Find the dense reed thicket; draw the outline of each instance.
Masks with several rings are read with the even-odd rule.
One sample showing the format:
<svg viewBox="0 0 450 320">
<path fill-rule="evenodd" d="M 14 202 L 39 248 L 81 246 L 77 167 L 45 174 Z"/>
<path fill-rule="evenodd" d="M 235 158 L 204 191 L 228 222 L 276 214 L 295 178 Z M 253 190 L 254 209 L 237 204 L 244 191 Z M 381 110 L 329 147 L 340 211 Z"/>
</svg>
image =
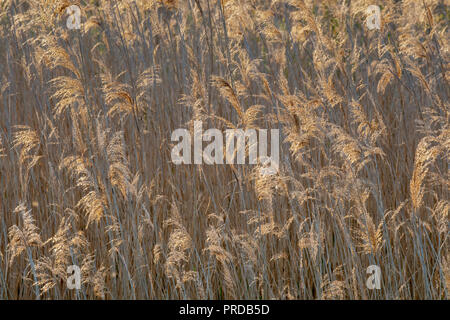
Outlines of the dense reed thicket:
<svg viewBox="0 0 450 320">
<path fill-rule="evenodd" d="M 450 284 L 449 217 L 449 2 L 441 0 L 369 0 L 144 0 L 0 0 L 0 157 L 0 299 L 448 299 Z M 175 165 L 171 159 L 171 133 L 178 128 L 191 128 L 195 119 L 212 128 L 259 128 L 280 130 L 280 171 L 274 175 L 261 175 L 257 165 Z M 366 28 L 366 8 L 373 3 L 381 7 L 382 24 L 380 30 Z M 82 10 L 82 29 L 68 30 L 66 8 L 75 2 Z M 81 266 L 82 290 L 69 290 L 66 285 L 69 265 Z M 381 266 L 381 289 L 371 291 L 366 285 L 368 265 Z"/>
</svg>

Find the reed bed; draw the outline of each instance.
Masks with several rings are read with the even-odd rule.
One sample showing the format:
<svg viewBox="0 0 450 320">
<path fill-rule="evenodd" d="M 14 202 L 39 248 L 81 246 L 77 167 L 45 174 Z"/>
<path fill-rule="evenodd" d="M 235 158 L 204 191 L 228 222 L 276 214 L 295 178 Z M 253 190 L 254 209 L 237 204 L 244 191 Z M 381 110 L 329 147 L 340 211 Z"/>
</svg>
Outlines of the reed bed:
<svg viewBox="0 0 450 320">
<path fill-rule="evenodd" d="M 0 299 L 448 299 L 450 286 L 449 216 L 449 161 L 450 139 L 449 114 L 449 2 L 440 0 L 367 1 L 363 0 L 102 0 L 78 1 L 56 0 L 0 0 L 0 147 Z M 171 159 L 171 133 L 178 128 L 192 129 L 195 120 L 210 128 L 280 129 L 280 171 L 273 175 L 260 175 L 259 165 L 175 165 Z M 381 6 L 382 28 L 369 31 L 365 23 L 367 6 L 374 4 Z M 80 5 L 82 24 L 80 30 L 68 30 L 66 9 L 72 4 Z M 80 291 L 67 288 L 68 266 L 80 266 L 83 282 Z M 366 285 L 368 265 L 381 267 L 381 287 L 372 291 Z"/>
</svg>

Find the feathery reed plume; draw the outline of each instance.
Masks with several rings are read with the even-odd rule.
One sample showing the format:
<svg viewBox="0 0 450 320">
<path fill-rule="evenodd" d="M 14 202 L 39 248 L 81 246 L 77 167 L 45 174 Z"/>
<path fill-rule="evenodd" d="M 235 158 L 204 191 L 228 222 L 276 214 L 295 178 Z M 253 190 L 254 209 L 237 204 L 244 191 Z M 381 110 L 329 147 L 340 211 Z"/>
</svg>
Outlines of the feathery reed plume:
<svg viewBox="0 0 450 320">
<path fill-rule="evenodd" d="M 416 150 L 414 164 L 414 168 L 412 176 L 410 183 L 410 190 L 412 203 L 414 208 L 417 209 L 423 204 L 423 198 L 425 194 L 424 184 L 426 177 L 431 165 L 439 154 L 440 153 L 439 146 L 433 146 L 433 142 L 436 140 L 431 137 L 424 137 L 419 143 Z"/>
<path fill-rule="evenodd" d="M 0 232 L 9 236 L 0 238 L 0 299 L 428 299 L 449 299 L 449 147 L 449 3 L 441 0 L 381 0 L 374 4 L 380 6 L 380 28 L 369 28 L 366 1 L 269 0 L 186 1 L 153 0 L 87 1 L 49 0 L 36 1 L 0 0 L 0 99 Z M 186 127 L 192 138 L 195 121 L 203 121 L 205 129 L 280 130 L 279 171 L 267 176 L 264 160 L 256 164 L 175 165 L 172 160 L 172 132 Z M 376 264 L 383 270 L 382 290 L 370 290 L 366 285 L 368 266 Z M 67 290 L 68 266 L 81 267 L 81 290 Z M 81 10 L 81 29 L 69 29 L 67 8 L 75 3 Z M 245 142 L 245 160 L 250 154 L 250 144 Z M 193 141 L 204 151 L 206 141 Z"/>
<path fill-rule="evenodd" d="M 39 288 L 37 284 L 37 278 L 36 265 L 31 248 L 36 247 L 41 247 L 43 244 L 40 236 L 38 232 L 39 228 L 36 226 L 36 222 L 31 214 L 31 210 L 28 210 L 23 201 L 15 208 L 14 213 L 20 215 L 23 222 L 22 229 L 16 225 L 10 226 L 8 233 L 9 240 L 8 249 L 10 257 L 9 264 L 11 266 L 16 258 L 17 258 L 24 252 L 26 252 L 28 261 L 34 280 L 36 298 L 39 298 Z"/>
<path fill-rule="evenodd" d="M 36 153 L 37 152 L 36 148 L 38 148 L 40 144 L 39 138 L 34 130 L 27 126 L 16 126 L 15 128 L 16 130 L 13 135 L 13 148 L 20 149 L 19 158 L 20 163 L 24 164 L 29 158 L 30 160 L 27 166 L 28 170 L 32 168 L 42 156 L 39 156 L 32 152 L 34 149 Z"/>
</svg>

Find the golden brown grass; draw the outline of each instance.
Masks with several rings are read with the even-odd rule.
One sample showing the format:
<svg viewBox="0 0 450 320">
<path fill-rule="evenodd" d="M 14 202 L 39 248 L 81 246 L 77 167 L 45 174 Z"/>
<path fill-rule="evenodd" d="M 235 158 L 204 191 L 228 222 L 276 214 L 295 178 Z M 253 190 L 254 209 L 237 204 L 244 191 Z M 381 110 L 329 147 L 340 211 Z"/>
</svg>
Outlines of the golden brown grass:
<svg viewBox="0 0 450 320">
<path fill-rule="evenodd" d="M 449 217 L 449 2 L 444 0 L 402 1 L 222 0 L 151 1 L 135 0 L 46 1 L 0 0 L 0 175 L 0 299 L 448 299 L 450 286 Z M 171 161 L 171 132 L 178 128 L 192 128 L 193 120 L 202 120 L 205 127 L 281 129 L 280 173 L 263 177 L 255 165 L 174 165 Z M 74 2 L 80 4 L 83 14 L 82 30 L 67 30 L 65 8 Z M 382 5 L 382 29 L 369 31 L 364 24 L 366 7 L 372 4 Z M 66 267 L 76 264 L 82 269 L 82 290 L 68 290 Z M 376 263 L 382 270 L 381 290 L 368 290 L 366 268 Z"/>
</svg>

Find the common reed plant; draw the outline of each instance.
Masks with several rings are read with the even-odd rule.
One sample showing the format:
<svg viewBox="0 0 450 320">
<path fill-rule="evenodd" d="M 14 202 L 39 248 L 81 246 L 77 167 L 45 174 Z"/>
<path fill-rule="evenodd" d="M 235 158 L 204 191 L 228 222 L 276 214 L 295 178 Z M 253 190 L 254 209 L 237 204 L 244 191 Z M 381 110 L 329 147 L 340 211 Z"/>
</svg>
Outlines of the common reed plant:
<svg viewBox="0 0 450 320">
<path fill-rule="evenodd" d="M 448 299 L 450 286 L 449 212 L 449 155 L 450 147 L 449 102 L 449 2 L 445 0 L 170 0 L 0 0 L 0 241 L 0 299 Z M 178 128 L 193 130 L 193 121 L 203 121 L 204 128 L 280 129 L 280 172 L 261 176 L 260 165 L 175 165 L 171 160 L 171 133 Z M 66 9 L 74 3 L 81 8 L 82 29 L 68 30 Z M 381 267 L 381 288 L 372 290 L 366 286 L 366 268 L 372 264 Z M 80 291 L 67 288 L 67 266 L 78 265 L 83 275 Z M 366 8 L 373 4 L 381 7 L 381 29 L 366 28 Z"/>
</svg>

